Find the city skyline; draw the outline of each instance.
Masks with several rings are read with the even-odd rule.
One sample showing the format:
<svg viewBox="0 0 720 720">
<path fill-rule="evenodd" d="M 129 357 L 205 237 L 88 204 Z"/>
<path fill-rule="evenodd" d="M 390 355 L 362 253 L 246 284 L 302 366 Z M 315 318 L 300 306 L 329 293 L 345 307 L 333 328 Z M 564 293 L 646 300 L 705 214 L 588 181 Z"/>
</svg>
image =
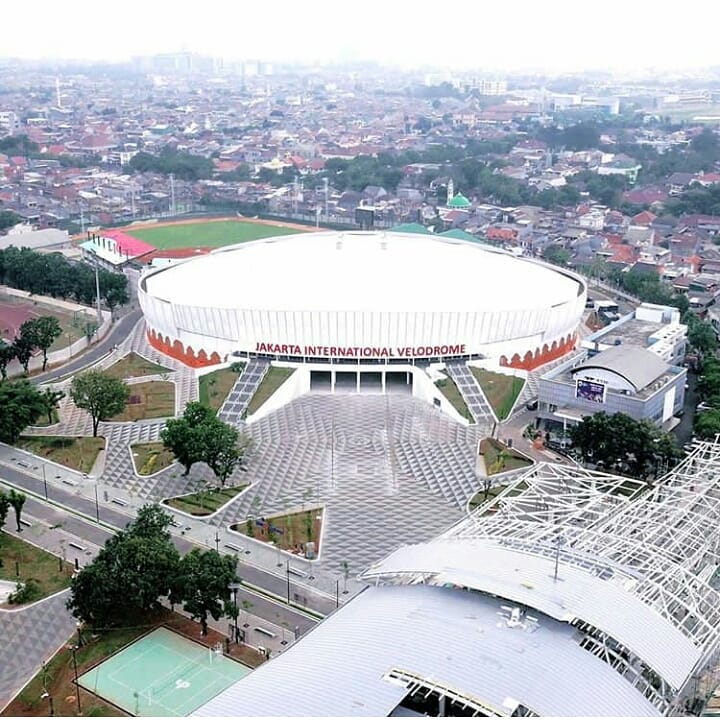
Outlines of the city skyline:
<svg viewBox="0 0 720 720">
<path fill-rule="evenodd" d="M 523 71 L 566 72 L 603 69 L 631 74 L 653 67 L 669 74 L 718 65 L 711 23 L 698 23 L 702 16 L 698 0 L 684 4 L 681 16 L 651 12 L 646 3 L 626 3 L 610 0 L 594 15 L 580 14 L 569 0 L 540 4 L 522 1 L 514 5 L 511 16 L 506 7 L 457 0 L 445 12 L 401 3 L 389 4 L 371 0 L 353 15 L 327 0 L 315 0 L 302 4 L 279 0 L 269 13 L 265 6 L 249 5 L 234 7 L 211 0 L 203 4 L 203 15 L 184 11 L 186 7 L 174 5 L 171 13 L 167 7 L 130 0 L 123 7 L 123 16 L 111 20 L 99 14 L 87 0 L 76 0 L 71 7 L 39 0 L 36 11 L 43 22 L 29 33 L 10 33 L 3 39 L 2 58 L 78 60 L 120 62 L 141 56 L 185 50 L 228 60 L 259 59 L 271 62 L 317 64 L 347 61 L 371 61 L 403 69 L 433 67 L 461 70 L 479 69 L 501 73 Z M 10 5 L 3 14 L 8 27 L 28 27 L 24 9 Z"/>
</svg>

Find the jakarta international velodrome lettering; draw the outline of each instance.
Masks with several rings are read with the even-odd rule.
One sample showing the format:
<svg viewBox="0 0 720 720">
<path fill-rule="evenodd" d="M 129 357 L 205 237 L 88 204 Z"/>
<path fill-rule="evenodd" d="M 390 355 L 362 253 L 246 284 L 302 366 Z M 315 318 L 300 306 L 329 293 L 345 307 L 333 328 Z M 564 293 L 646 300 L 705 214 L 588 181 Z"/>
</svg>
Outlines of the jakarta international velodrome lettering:
<svg viewBox="0 0 720 720">
<path fill-rule="evenodd" d="M 418 357 L 453 356 L 466 354 L 466 344 L 432 346 L 402 347 L 353 347 L 331 346 L 284 344 L 257 342 L 255 352 L 267 354 L 314 357 L 382 358 L 387 357 L 407 358 Z"/>
</svg>

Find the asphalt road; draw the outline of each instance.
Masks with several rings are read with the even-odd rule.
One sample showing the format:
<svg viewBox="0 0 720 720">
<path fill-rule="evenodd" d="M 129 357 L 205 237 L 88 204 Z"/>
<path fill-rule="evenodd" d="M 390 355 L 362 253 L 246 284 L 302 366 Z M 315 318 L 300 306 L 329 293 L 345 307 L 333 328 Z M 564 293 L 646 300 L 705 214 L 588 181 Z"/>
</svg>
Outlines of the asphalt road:
<svg viewBox="0 0 720 720">
<path fill-rule="evenodd" d="M 99 342 L 91 347 L 86 351 L 60 367 L 32 377 L 31 381 L 36 384 L 46 383 L 66 377 L 95 363 L 108 353 L 114 346 L 129 336 L 133 328 L 142 316 L 141 310 L 137 307 L 115 321 L 107 335 Z"/>
<path fill-rule="evenodd" d="M 62 523 L 63 529 L 81 541 L 101 547 L 116 529 L 124 528 L 133 518 L 100 502 L 97 507 L 101 524 L 96 523 L 96 505 L 94 501 L 76 494 L 71 487 L 66 490 L 52 484 L 47 485 L 49 503 L 44 502 L 44 480 L 4 465 L 0 469 L 0 479 L 33 493 L 39 497 L 28 496 L 26 509 L 29 514 L 52 526 Z M 288 578 L 281 568 L 277 574 L 238 560 L 238 575 L 246 582 L 282 598 L 286 598 L 288 590 Z M 302 634 L 315 624 L 313 620 L 282 603 L 259 597 L 258 601 L 251 599 L 257 610 L 253 612 L 275 622 L 279 612 L 280 622 L 285 621 L 290 628 L 299 627 Z M 290 596 L 292 600 L 323 614 L 327 614 L 335 609 L 336 601 L 310 587 L 301 584 L 290 575 Z M 181 553 L 186 553 L 198 545 L 174 532 L 172 541 Z M 260 609 L 267 611 L 268 615 L 261 614 Z M 86 518 L 81 517 L 76 513 L 82 513 Z"/>
</svg>

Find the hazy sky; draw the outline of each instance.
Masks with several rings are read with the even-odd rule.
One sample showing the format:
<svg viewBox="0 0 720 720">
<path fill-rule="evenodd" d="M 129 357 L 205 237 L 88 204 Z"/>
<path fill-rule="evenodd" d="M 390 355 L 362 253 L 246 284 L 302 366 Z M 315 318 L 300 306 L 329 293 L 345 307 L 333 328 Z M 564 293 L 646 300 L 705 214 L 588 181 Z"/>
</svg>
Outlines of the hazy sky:
<svg viewBox="0 0 720 720">
<path fill-rule="evenodd" d="M 33 0 L 30 13 L 22 2 L 3 3 L 2 22 L 7 30 L 0 35 L 0 57 L 124 60 L 136 55 L 185 49 L 232 59 L 255 58 L 278 61 L 372 60 L 401 66 L 436 65 L 459 68 L 579 70 L 589 68 L 627 69 L 655 67 L 672 71 L 720 63 L 716 24 L 718 12 L 710 0 L 686 0 L 675 6 L 642 0 L 603 0 L 589 3 L 578 0 L 379 0 L 267 0 L 263 2 L 240 0 L 201 0 L 191 3 L 181 0 L 124 0 L 118 3 L 99 3 L 95 0 Z"/>
</svg>

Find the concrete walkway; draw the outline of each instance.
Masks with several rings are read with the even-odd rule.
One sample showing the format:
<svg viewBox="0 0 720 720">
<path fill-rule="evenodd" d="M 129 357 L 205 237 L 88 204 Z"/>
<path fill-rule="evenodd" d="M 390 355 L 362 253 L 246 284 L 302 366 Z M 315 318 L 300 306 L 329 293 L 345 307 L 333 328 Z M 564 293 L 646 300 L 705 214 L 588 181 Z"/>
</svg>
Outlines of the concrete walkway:
<svg viewBox="0 0 720 720">
<path fill-rule="evenodd" d="M 71 636 L 75 632 L 76 622 L 65 606 L 70 590 L 66 590 L 21 609 L 8 610 L 0 608 L 0 709 L 1 711 L 24 686 Z"/>
</svg>

